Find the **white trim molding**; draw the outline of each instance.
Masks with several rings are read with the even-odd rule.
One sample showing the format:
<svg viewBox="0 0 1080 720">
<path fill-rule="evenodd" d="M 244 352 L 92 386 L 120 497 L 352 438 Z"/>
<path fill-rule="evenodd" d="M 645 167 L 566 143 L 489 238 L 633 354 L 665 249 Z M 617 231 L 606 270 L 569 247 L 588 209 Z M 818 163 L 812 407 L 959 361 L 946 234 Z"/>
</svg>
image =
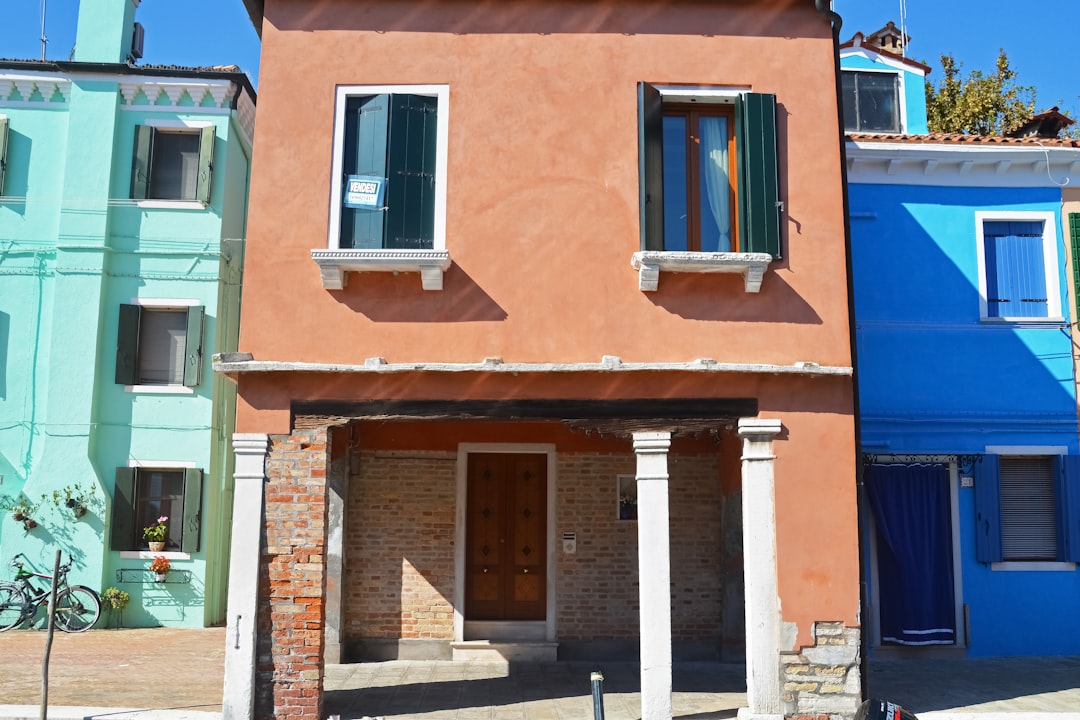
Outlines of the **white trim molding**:
<svg viewBox="0 0 1080 720">
<path fill-rule="evenodd" d="M 660 271 L 680 273 L 738 273 L 743 275 L 746 293 L 759 293 L 764 274 L 773 259 L 769 253 L 642 251 L 633 253 L 631 260 L 631 267 L 639 272 L 639 290 L 648 292 L 658 290 Z"/>
<path fill-rule="evenodd" d="M 310 254 L 319 268 L 324 289 L 343 290 L 347 284 L 347 272 L 418 272 L 421 276 L 423 290 L 443 290 L 443 275 L 451 263 L 449 252 L 445 250 L 411 249 L 407 250 L 385 249 L 313 249 Z"/>
</svg>

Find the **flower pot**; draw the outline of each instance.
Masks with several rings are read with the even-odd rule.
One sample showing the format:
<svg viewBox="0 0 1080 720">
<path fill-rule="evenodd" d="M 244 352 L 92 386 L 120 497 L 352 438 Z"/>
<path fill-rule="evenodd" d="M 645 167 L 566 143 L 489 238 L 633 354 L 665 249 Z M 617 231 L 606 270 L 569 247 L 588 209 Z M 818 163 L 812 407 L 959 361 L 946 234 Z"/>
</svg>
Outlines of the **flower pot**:
<svg viewBox="0 0 1080 720">
<path fill-rule="evenodd" d="M 80 518 L 86 514 L 87 510 L 86 506 L 82 505 L 78 505 L 74 507 L 73 512 L 76 518 Z"/>
<path fill-rule="evenodd" d="M 161 583 L 165 582 L 168 573 L 155 573 L 155 582 Z"/>
<path fill-rule="evenodd" d="M 15 521 L 19 521 L 20 522 L 26 519 L 25 515 L 21 512 L 13 512 L 12 517 Z"/>
<path fill-rule="evenodd" d="M 165 541 L 156 542 L 150 541 L 148 543 L 150 551 L 155 552 L 162 552 L 165 548 Z"/>
<path fill-rule="evenodd" d="M 26 518 L 23 520 L 24 530 L 30 530 L 37 527 L 38 523 L 34 520 L 30 518 Z"/>
</svg>

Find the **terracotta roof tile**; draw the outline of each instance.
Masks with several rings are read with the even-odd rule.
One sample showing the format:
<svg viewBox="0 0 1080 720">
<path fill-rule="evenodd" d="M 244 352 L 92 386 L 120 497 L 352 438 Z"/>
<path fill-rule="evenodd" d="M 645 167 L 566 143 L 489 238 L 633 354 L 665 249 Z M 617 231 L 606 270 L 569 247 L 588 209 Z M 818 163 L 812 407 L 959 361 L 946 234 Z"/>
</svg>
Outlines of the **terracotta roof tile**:
<svg viewBox="0 0 1080 720">
<path fill-rule="evenodd" d="M 879 142 L 918 145 L 938 145 L 942 144 L 961 145 L 976 145 L 989 147 L 1002 146 L 1025 146 L 1075 148 L 1080 148 L 1080 139 L 1065 138 L 1009 137 L 969 135 L 956 133 L 935 133 L 914 135 L 904 134 L 888 134 L 850 133 L 846 135 L 849 141 L 862 143 Z"/>
</svg>

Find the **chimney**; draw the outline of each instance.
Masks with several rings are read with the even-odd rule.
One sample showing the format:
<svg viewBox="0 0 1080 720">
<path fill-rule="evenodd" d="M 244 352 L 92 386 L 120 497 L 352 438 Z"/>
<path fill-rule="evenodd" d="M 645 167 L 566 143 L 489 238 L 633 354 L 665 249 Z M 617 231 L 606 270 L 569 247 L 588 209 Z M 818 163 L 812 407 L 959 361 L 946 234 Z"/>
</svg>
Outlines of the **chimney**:
<svg viewBox="0 0 1080 720">
<path fill-rule="evenodd" d="M 135 61 L 132 51 L 135 32 L 134 16 L 140 0 L 80 0 L 79 9 L 74 60 L 81 62 L 106 63 L 125 63 Z"/>
</svg>

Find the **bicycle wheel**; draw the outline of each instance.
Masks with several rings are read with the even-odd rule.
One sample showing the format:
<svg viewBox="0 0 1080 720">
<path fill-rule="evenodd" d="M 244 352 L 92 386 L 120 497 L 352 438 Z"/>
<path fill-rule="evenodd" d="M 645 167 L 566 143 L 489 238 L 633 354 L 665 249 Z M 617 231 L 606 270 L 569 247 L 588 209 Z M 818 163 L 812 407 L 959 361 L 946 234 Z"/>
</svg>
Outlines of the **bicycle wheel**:
<svg viewBox="0 0 1080 720">
<path fill-rule="evenodd" d="M 13 583 L 0 583 L 0 631 L 8 630 L 20 624 L 24 619 L 28 606 L 28 600 L 21 587 Z"/>
<path fill-rule="evenodd" d="M 87 587 L 78 585 L 67 588 L 57 595 L 55 611 L 56 624 L 61 630 L 72 633 L 85 631 L 91 628 L 99 618 L 100 612 L 100 601 L 97 593 Z"/>
</svg>

